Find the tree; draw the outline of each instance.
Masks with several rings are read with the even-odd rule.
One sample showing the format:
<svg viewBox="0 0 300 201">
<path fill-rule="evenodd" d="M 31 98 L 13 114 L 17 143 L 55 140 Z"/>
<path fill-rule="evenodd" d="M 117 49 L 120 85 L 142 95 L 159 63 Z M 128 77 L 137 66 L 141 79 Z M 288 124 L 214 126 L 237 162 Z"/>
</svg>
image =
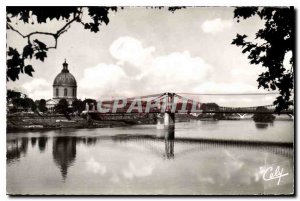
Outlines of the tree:
<svg viewBox="0 0 300 201">
<path fill-rule="evenodd" d="M 36 109 L 37 108 L 35 102 L 30 98 L 26 97 L 24 98 L 16 98 L 12 100 L 13 105 L 17 108 L 20 107 L 24 108 L 27 112 L 29 108 L 30 109 L 32 109 L 30 110 L 35 111 Z"/>
<path fill-rule="evenodd" d="M 35 112 L 37 110 L 37 106 L 33 100 L 32 99 L 31 110 Z"/>
<path fill-rule="evenodd" d="M 48 110 L 46 106 L 46 100 L 45 99 L 41 99 L 38 104 L 38 107 L 39 111 L 44 112 L 46 112 Z"/>
<path fill-rule="evenodd" d="M 89 110 L 93 109 L 92 108 L 92 105 L 96 106 L 95 107 L 96 110 L 97 102 L 95 99 L 85 99 L 83 102 L 84 108 L 86 106 L 86 102 L 89 106 Z"/>
<path fill-rule="evenodd" d="M 17 107 L 22 107 L 22 100 L 24 99 L 20 98 L 14 98 L 16 99 L 12 99 L 12 104 L 15 106 L 13 107 L 19 108 Z"/>
<path fill-rule="evenodd" d="M 109 21 L 108 14 L 112 11 L 117 12 L 117 7 L 39 7 L 12 7 L 10 6 L 6 8 L 6 29 L 15 32 L 27 41 L 22 51 L 8 45 L 7 54 L 7 81 L 11 80 L 16 81 L 19 77 L 19 73 L 24 73 L 30 76 L 33 76 L 34 68 L 30 63 L 30 59 L 34 58 L 43 62 L 47 57 L 48 50 L 57 48 L 59 37 L 66 32 L 70 28 L 72 24 L 77 23 L 81 24 L 83 28 L 95 33 L 100 32 L 100 26 L 104 24 L 108 25 Z M 66 23 L 59 29 L 52 32 L 46 32 L 35 30 L 26 34 L 20 32 L 15 25 L 21 22 L 25 24 L 44 24 L 53 20 L 62 21 Z M 51 37 L 54 41 L 54 46 L 49 46 L 42 41 L 39 37 L 44 35 Z M 173 12 L 178 9 L 184 8 L 186 7 L 178 7 L 168 7 L 169 11 Z M 161 6 L 157 7 L 148 7 L 151 8 L 156 8 L 160 9 L 164 7 Z"/>
<path fill-rule="evenodd" d="M 77 99 L 72 102 L 73 111 L 76 112 L 76 111 L 80 114 L 85 108 L 85 104 L 79 99 Z"/>
<path fill-rule="evenodd" d="M 95 33 L 99 32 L 99 27 L 103 24 L 108 24 L 109 20 L 108 15 L 110 11 L 117 11 L 117 7 L 7 7 L 6 12 L 7 17 L 6 26 L 7 30 L 14 31 L 27 41 L 21 52 L 14 47 L 8 46 L 7 53 L 7 81 L 11 80 L 14 81 L 18 79 L 21 72 L 31 76 L 33 75 L 34 69 L 30 62 L 30 61 L 34 56 L 36 60 L 44 61 L 47 56 L 48 49 L 56 49 L 58 44 L 58 38 L 70 28 L 72 24 L 77 23 L 81 24 L 83 28 Z M 55 19 L 59 21 L 64 21 L 65 23 L 61 28 L 53 32 L 33 31 L 27 34 L 22 33 L 14 26 L 19 22 L 35 24 L 42 24 Z M 54 41 L 54 46 L 49 46 L 37 38 L 43 35 L 51 37 Z"/>
<path fill-rule="evenodd" d="M 67 115 L 68 113 L 68 107 L 69 105 L 66 99 L 61 99 L 57 105 L 56 105 L 54 109 L 55 109 L 55 111 L 61 114 Z"/>
<path fill-rule="evenodd" d="M 25 94 L 23 94 L 20 92 L 19 92 L 12 90 L 7 90 L 7 100 L 11 100 L 13 105 L 15 109 L 20 108 L 20 107 L 27 111 L 29 110 L 27 109 L 31 109 L 32 111 L 36 111 L 37 106 L 36 105 L 34 101 Z"/>
<path fill-rule="evenodd" d="M 21 98 L 21 92 L 19 92 L 12 90 L 8 89 L 7 92 L 7 101 L 15 99 L 17 99 Z"/>
<path fill-rule="evenodd" d="M 268 113 L 269 111 L 266 107 L 260 106 L 261 107 L 257 107 L 256 110 L 259 113 L 255 113 L 252 117 L 255 122 L 273 122 L 276 117 L 273 115 Z"/>
<path fill-rule="evenodd" d="M 33 112 L 34 110 L 35 112 L 36 106 L 34 102 L 31 98 L 25 98 L 20 100 L 23 100 L 21 101 L 21 105 L 27 112 L 29 108 L 31 108 Z"/>
<path fill-rule="evenodd" d="M 247 53 L 251 64 L 260 65 L 266 69 L 266 71 L 259 75 L 257 80 L 258 84 L 258 88 L 262 87 L 269 90 L 278 90 L 280 94 L 274 102 L 277 113 L 284 109 L 288 109 L 289 106 L 293 105 L 292 95 L 294 86 L 293 82 L 294 78 L 294 63 L 295 65 L 294 57 L 295 31 L 294 29 L 295 25 L 294 20 L 295 16 L 294 7 L 239 7 L 234 10 L 234 18 L 237 18 L 237 22 L 240 22 L 240 19 L 247 19 L 254 16 L 257 16 L 264 21 L 264 27 L 256 32 L 255 40 L 254 42 L 246 41 L 248 36 L 237 34 L 236 38 L 231 43 L 242 48 L 242 53 Z M 283 64 L 285 57 L 288 52 L 293 53 L 290 59 L 291 69 L 287 69 Z"/>
</svg>

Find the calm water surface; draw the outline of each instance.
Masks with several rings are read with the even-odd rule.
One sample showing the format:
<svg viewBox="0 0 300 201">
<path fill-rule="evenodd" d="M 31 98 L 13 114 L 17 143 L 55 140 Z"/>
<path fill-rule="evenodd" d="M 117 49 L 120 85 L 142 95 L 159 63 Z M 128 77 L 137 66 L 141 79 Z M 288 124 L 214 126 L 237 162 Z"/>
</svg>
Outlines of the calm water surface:
<svg viewBox="0 0 300 201">
<path fill-rule="evenodd" d="M 237 143 L 230 143 L 230 140 L 264 141 L 269 142 L 293 142 L 293 121 L 276 121 L 271 124 L 257 124 L 249 119 L 239 121 L 197 121 L 176 123 L 175 131 L 166 131 L 159 129 L 154 125 L 142 125 L 116 128 L 82 129 L 67 129 L 43 132 L 7 133 L 7 192 L 14 194 L 272 194 L 293 193 L 293 146 L 264 145 Z M 262 176 L 265 169 L 274 165 L 282 167 L 289 174 L 282 178 L 279 185 L 277 185 L 278 180 L 265 181 Z M 206 141 L 202 139 L 228 140 L 219 142 L 214 140 Z"/>
</svg>

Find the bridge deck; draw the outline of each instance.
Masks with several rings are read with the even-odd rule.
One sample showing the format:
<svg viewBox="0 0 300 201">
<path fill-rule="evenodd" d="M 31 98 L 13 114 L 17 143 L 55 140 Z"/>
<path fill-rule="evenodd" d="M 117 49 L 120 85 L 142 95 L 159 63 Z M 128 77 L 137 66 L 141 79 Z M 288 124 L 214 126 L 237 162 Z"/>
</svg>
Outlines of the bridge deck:
<svg viewBox="0 0 300 201">
<path fill-rule="evenodd" d="M 174 93 L 165 93 L 161 94 L 157 94 L 139 97 L 135 97 L 131 98 L 111 100 L 98 102 L 99 103 L 99 111 L 95 107 L 88 113 L 117 114 L 131 114 L 158 113 L 177 113 L 181 114 L 198 113 L 217 113 L 232 114 L 236 113 L 249 114 L 276 114 L 274 105 L 268 105 L 252 107 L 229 107 L 219 106 L 214 103 L 201 103 L 198 101 L 184 97 Z M 293 115 L 294 113 L 293 109 L 288 109 L 280 112 L 280 114 L 286 114 Z"/>
</svg>

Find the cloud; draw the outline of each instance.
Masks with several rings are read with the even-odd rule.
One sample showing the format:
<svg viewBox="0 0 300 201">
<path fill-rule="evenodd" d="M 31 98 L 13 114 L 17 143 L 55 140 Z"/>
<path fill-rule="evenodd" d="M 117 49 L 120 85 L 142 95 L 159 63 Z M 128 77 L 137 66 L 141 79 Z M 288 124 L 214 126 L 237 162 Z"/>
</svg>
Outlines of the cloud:
<svg viewBox="0 0 300 201">
<path fill-rule="evenodd" d="M 28 95 L 29 95 L 30 98 L 35 99 L 39 99 L 43 98 L 48 99 L 46 98 L 51 98 L 52 94 L 52 84 L 51 84 L 44 79 L 42 78 L 38 78 L 34 79 L 30 80 L 32 81 L 26 82 L 24 83 L 22 87 L 24 89 L 24 93 Z"/>
<path fill-rule="evenodd" d="M 113 42 L 110 49 L 113 56 L 118 59 L 117 64 L 98 64 L 97 66 L 89 68 L 84 71 L 84 76 L 82 80 L 80 80 L 79 85 L 83 93 L 95 96 L 99 98 L 107 95 L 114 96 L 136 96 L 146 94 L 161 93 L 169 91 L 188 91 L 191 87 L 208 78 L 212 67 L 199 57 L 192 57 L 188 51 L 178 52 L 173 52 L 166 55 L 154 56 L 150 53 L 154 52 L 154 47 L 143 47 L 141 43 L 136 39 L 128 37 L 121 37 Z"/>
<path fill-rule="evenodd" d="M 154 167 L 154 164 L 140 165 L 142 164 L 136 164 L 131 161 L 130 161 L 127 169 L 123 171 L 123 176 L 128 179 L 131 179 L 135 177 L 146 177 L 151 175 L 153 171 Z"/>
<path fill-rule="evenodd" d="M 233 22 L 230 20 L 223 20 L 219 18 L 215 18 L 217 19 L 209 20 L 204 21 L 201 27 L 204 33 L 210 33 L 215 34 L 220 32 L 224 30 L 233 26 Z"/>
<path fill-rule="evenodd" d="M 88 68 L 87 67 L 84 71 L 83 79 L 80 80 L 78 85 L 80 90 L 78 94 L 82 96 L 93 98 L 97 98 L 102 97 L 108 94 L 113 95 L 113 90 L 120 89 L 122 84 L 122 80 L 126 80 L 128 79 L 123 69 L 117 65 L 101 63 L 94 67 Z"/>
<path fill-rule="evenodd" d="M 256 84 L 251 83 L 244 79 L 231 79 L 232 76 L 239 77 L 235 74 L 228 71 L 228 82 L 221 82 L 217 80 L 222 76 L 218 70 L 208 63 L 202 58 L 198 56 L 192 56 L 189 51 L 173 52 L 163 55 L 156 56 L 152 54 L 154 47 L 143 47 L 142 43 L 136 39 L 126 36 L 118 39 L 113 42 L 110 49 L 112 54 L 118 61 L 114 64 L 109 64 L 101 63 L 93 67 L 85 68 L 83 78 L 79 81 L 78 94 L 83 98 L 88 97 L 98 99 L 103 99 L 119 97 L 129 97 L 168 92 L 182 93 L 227 93 L 258 92 Z M 225 106 L 231 104 L 248 106 L 254 101 L 253 97 L 204 97 L 200 96 L 202 101 L 216 102 Z M 265 99 L 264 103 L 269 104 L 273 102 Z"/>
<path fill-rule="evenodd" d="M 148 69 L 144 70 L 140 80 L 143 80 L 143 88 L 150 93 L 165 92 L 179 92 L 190 91 L 193 87 L 206 80 L 209 79 L 212 67 L 208 64 L 200 57 L 192 57 L 188 51 L 182 52 L 174 52 L 167 55 L 160 56 L 154 58 L 150 66 L 148 66 Z"/>
<path fill-rule="evenodd" d="M 102 165 L 98 162 L 92 157 L 91 159 L 90 157 L 90 159 L 86 161 L 87 170 L 96 174 L 97 173 L 101 173 L 99 174 L 104 175 L 106 172 L 106 166 Z"/>
<path fill-rule="evenodd" d="M 151 57 L 151 53 L 155 51 L 155 47 L 149 47 L 145 48 L 143 47 L 141 42 L 134 38 L 126 36 L 127 37 L 121 37 L 114 41 L 110 47 L 110 52 L 112 56 L 118 60 L 118 65 L 122 65 L 126 62 L 135 66 L 140 66 L 145 63 L 146 60 L 150 57 Z"/>
<path fill-rule="evenodd" d="M 207 78 L 209 71 L 213 69 L 201 58 L 199 57 L 192 57 L 188 51 L 182 52 L 175 52 L 168 55 L 155 58 L 149 74 L 158 78 L 157 80 L 162 82 L 161 85 L 167 84 L 171 83 L 177 85 L 181 85 L 187 83 L 192 84 L 197 83 L 201 80 Z"/>
</svg>

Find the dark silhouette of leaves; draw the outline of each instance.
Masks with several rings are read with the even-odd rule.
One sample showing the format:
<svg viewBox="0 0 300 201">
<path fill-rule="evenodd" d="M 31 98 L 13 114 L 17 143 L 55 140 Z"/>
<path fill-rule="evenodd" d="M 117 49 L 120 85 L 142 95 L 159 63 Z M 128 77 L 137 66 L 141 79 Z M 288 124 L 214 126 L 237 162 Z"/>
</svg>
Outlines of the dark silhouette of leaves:
<svg viewBox="0 0 300 201">
<path fill-rule="evenodd" d="M 11 47 L 9 47 L 9 49 L 7 53 L 7 80 L 10 79 L 13 81 L 19 79 L 19 73 L 22 72 L 23 72 L 24 63 L 24 59 L 21 57 L 20 56 L 19 52 L 15 49 Z"/>
<path fill-rule="evenodd" d="M 236 38 L 234 39 L 233 40 L 231 44 L 234 44 L 238 46 L 244 46 L 245 45 L 245 41 L 243 40 L 248 36 L 244 35 L 237 34 Z"/>
<path fill-rule="evenodd" d="M 58 20 L 63 19 L 68 19 L 73 15 L 71 14 L 77 13 L 79 12 L 77 7 L 7 7 L 6 10 L 7 14 L 11 14 L 13 16 L 11 17 L 20 16 L 20 20 L 26 23 L 31 16 L 29 16 L 29 13 L 32 12 L 32 15 L 35 15 L 38 23 L 47 23 L 47 19 L 51 20 L 56 19 Z"/>
<path fill-rule="evenodd" d="M 234 10 L 234 18 L 238 18 L 238 20 L 241 16 L 244 19 L 246 19 L 250 17 L 255 15 L 257 13 L 258 9 L 258 7 L 240 7 Z"/>
<path fill-rule="evenodd" d="M 98 28 L 99 24 L 97 23 L 92 23 L 90 27 L 91 32 L 95 32 L 96 34 L 99 30 L 99 26 Z"/>
<path fill-rule="evenodd" d="M 42 51 L 38 52 L 35 54 L 36 59 L 38 59 L 42 61 L 44 61 L 44 58 L 48 56 L 47 55 L 46 52 Z"/>
<path fill-rule="evenodd" d="M 19 79 L 20 68 L 10 68 L 12 69 L 8 69 L 7 72 L 7 77 L 11 79 L 13 81 L 17 81 L 15 80 Z"/>
<path fill-rule="evenodd" d="M 11 47 L 9 47 L 8 56 L 14 56 L 19 57 L 19 54 L 17 50 Z"/>
<path fill-rule="evenodd" d="M 34 72 L 34 70 L 32 66 L 33 65 L 28 65 L 24 67 L 24 69 L 25 73 L 29 75 L 30 76 L 32 76 L 32 72 Z"/>
<path fill-rule="evenodd" d="M 258 86 L 268 90 L 279 90 L 280 96 L 273 102 L 276 107 L 276 111 L 279 112 L 284 109 L 286 109 L 293 104 L 292 96 L 294 84 L 293 85 L 294 75 L 294 53 L 295 33 L 294 29 L 295 25 L 294 20 L 295 15 L 293 7 L 237 7 L 234 12 L 234 17 L 239 22 L 240 18 L 246 19 L 256 15 L 265 22 L 264 27 L 258 30 L 254 38 L 258 40 L 257 42 L 250 41 L 246 41 L 247 37 L 246 35 L 237 34 L 236 38 L 231 43 L 242 48 L 242 53 L 248 54 L 248 58 L 251 64 L 261 65 L 268 70 L 258 76 Z M 283 63 L 285 56 L 287 52 L 292 52 L 292 58 L 290 59 L 291 69 L 286 69 Z"/>
<path fill-rule="evenodd" d="M 187 8 L 184 6 L 176 6 L 172 7 L 167 7 L 169 8 L 167 9 L 173 13 L 177 10 Z"/>
<path fill-rule="evenodd" d="M 28 23 L 29 19 L 29 12 L 30 11 L 26 10 L 20 14 L 21 16 L 19 20 L 21 20 L 25 23 Z"/>
<path fill-rule="evenodd" d="M 88 23 L 85 23 L 84 26 L 85 29 L 90 29 L 91 27 L 92 26 Z"/>
<path fill-rule="evenodd" d="M 38 48 L 37 46 L 38 49 L 44 51 L 42 50 L 47 50 L 46 44 L 45 44 L 37 39 L 36 39 L 33 41 L 37 44 Z"/>
<path fill-rule="evenodd" d="M 28 56 L 31 60 L 34 52 L 34 51 L 31 44 L 26 45 L 23 49 L 23 56 L 24 58 L 28 58 Z"/>
<path fill-rule="evenodd" d="M 23 52 L 19 53 L 16 49 L 9 47 L 7 51 L 7 81 L 11 80 L 14 81 L 19 79 L 19 73 L 24 73 L 23 69 L 25 60 L 32 59 L 33 55 L 36 57 L 34 58 L 43 62 L 47 56 L 48 49 L 56 49 L 59 37 L 69 29 L 72 23 L 77 23 L 82 24 L 84 28 L 96 33 L 100 31 L 100 27 L 103 23 L 107 25 L 109 21 L 108 15 L 110 11 L 117 11 L 117 7 L 12 7 L 8 6 L 6 10 L 7 17 L 6 24 L 7 29 L 15 32 L 23 38 L 27 40 L 27 44 L 23 47 Z M 15 28 L 11 18 L 15 18 L 22 22 L 34 24 L 35 23 L 42 24 L 54 20 L 65 21 L 65 25 L 61 28 L 52 32 L 33 31 L 25 35 Z M 41 40 L 35 38 L 39 35 L 46 35 L 52 37 L 55 41 L 55 46 L 49 46 Z M 25 74 L 32 76 L 32 72 L 34 72 L 33 67 L 25 69 Z M 87 17 L 82 18 L 85 9 Z M 37 20 L 32 21 L 33 18 Z M 83 21 L 83 19 L 88 21 Z"/>
</svg>

